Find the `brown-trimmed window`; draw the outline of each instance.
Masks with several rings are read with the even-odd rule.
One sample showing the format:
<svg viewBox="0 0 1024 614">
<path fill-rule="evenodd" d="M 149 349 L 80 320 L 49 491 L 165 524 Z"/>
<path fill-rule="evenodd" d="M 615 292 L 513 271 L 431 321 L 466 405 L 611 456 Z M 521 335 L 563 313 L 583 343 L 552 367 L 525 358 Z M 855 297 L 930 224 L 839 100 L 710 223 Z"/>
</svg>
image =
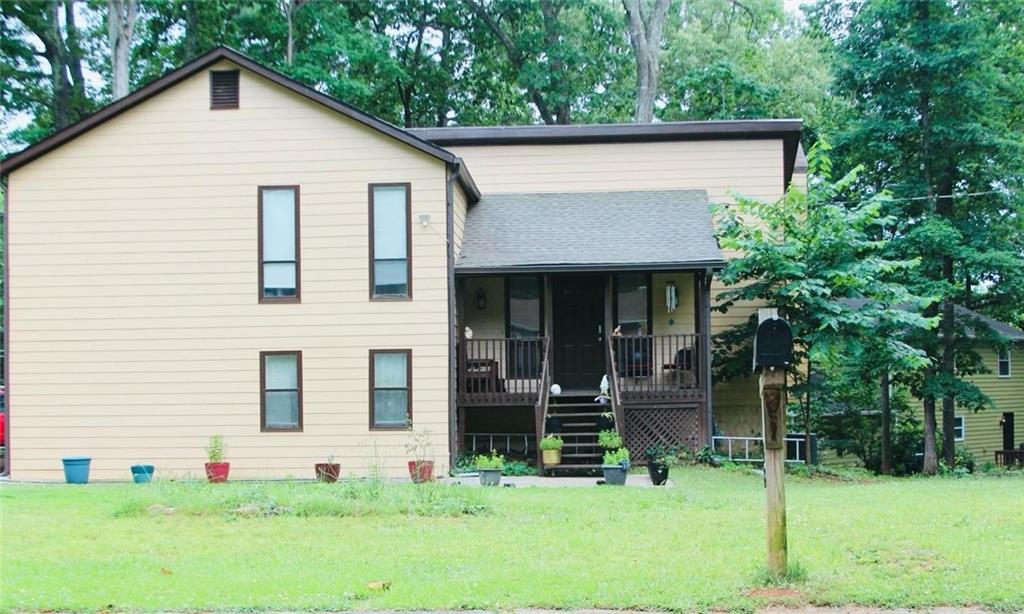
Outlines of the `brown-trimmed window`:
<svg viewBox="0 0 1024 614">
<path fill-rule="evenodd" d="M 651 328 L 651 276 L 646 273 L 619 273 L 614 276 L 614 292 L 615 296 L 614 311 L 614 318 L 615 326 L 620 328 L 622 335 L 628 336 L 645 335 L 650 334 Z"/>
<path fill-rule="evenodd" d="M 370 410 L 369 421 L 371 429 L 405 429 L 410 427 L 412 419 L 412 351 L 407 349 L 401 350 L 370 350 L 369 360 L 370 386 Z"/>
<path fill-rule="evenodd" d="M 385 184 L 369 184 L 370 253 L 370 300 L 403 299 L 412 299 L 411 268 L 411 183 L 389 183 Z"/>
<path fill-rule="evenodd" d="M 259 239 L 259 302 L 299 302 L 300 295 L 299 186 L 261 186 L 258 191 L 259 211 L 258 215 Z"/>
<path fill-rule="evenodd" d="M 302 351 L 260 351 L 261 387 L 261 431 L 301 431 L 303 427 L 302 394 Z"/>
</svg>

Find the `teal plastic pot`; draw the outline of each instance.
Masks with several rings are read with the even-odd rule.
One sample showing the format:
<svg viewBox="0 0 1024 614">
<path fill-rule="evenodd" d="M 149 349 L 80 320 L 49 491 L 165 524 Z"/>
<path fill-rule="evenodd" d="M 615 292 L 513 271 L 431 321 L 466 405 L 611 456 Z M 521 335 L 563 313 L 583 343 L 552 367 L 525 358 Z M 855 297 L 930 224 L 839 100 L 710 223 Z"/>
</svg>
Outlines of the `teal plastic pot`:
<svg viewBox="0 0 1024 614">
<path fill-rule="evenodd" d="M 152 465 L 144 465 L 139 464 L 131 466 L 131 471 L 134 482 L 138 484 L 151 482 L 155 467 Z"/>
<path fill-rule="evenodd" d="M 70 456 L 62 459 L 66 482 L 70 484 L 84 484 L 88 483 L 89 471 L 90 469 L 91 457 L 83 456 Z"/>
</svg>

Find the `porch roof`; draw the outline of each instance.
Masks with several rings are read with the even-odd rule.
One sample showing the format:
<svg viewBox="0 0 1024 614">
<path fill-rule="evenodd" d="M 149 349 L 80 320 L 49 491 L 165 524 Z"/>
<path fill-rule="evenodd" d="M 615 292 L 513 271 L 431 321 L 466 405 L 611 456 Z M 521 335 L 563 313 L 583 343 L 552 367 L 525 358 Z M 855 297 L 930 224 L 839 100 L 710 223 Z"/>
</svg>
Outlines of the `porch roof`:
<svg viewBox="0 0 1024 614">
<path fill-rule="evenodd" d="M 706 190 L 664 190 L 646 191 L 511 194 L 486 194 L 468 211 L 462 249 L 455 266 L 456 272 L 464 274 L 503 273 L 546 271 L 675 270 L 721 268 L 725 262 L 715 236 Z"/>
</svg>

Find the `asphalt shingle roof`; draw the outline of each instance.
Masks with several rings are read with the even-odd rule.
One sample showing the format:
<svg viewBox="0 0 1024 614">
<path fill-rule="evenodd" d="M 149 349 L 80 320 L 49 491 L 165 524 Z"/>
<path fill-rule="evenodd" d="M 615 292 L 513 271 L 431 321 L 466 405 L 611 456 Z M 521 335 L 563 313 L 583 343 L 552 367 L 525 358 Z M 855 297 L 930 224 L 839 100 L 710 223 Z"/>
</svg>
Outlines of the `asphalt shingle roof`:
<svg viewBox="0 0 1024 614">
<path fill-rule="evenodd" d="M 468 211 L 461 254 L 457 257 L 456 268 L 459 272 L 516 271 L 602 270 L 636 268 L 661 270 L 723 266 L 724 260 L 715 236 L 707 195 L 704 190 L 516 194 L 486 194 Z"/>
</svg>

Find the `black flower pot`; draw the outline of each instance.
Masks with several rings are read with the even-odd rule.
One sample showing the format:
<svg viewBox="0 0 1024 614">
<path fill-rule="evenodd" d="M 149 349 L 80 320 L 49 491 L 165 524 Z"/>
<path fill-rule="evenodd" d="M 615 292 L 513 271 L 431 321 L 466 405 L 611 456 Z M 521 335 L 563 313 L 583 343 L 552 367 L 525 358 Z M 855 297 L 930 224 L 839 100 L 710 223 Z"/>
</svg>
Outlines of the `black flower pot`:
<svg viewBox="0 0 1024 614">
<path fill-rule="evenodd" d="M 665 484 L 668 478 L 669 472 L 669 466 L 652 462 L 649 462 L 647 468 L 652 484 L 659 486 Z"/>
<path fill-rule="evenodd" d="M 600 415 L 597 419 L 597 431 L 614 430 L 615 428 L 614 417 Z"/>
</svg>

